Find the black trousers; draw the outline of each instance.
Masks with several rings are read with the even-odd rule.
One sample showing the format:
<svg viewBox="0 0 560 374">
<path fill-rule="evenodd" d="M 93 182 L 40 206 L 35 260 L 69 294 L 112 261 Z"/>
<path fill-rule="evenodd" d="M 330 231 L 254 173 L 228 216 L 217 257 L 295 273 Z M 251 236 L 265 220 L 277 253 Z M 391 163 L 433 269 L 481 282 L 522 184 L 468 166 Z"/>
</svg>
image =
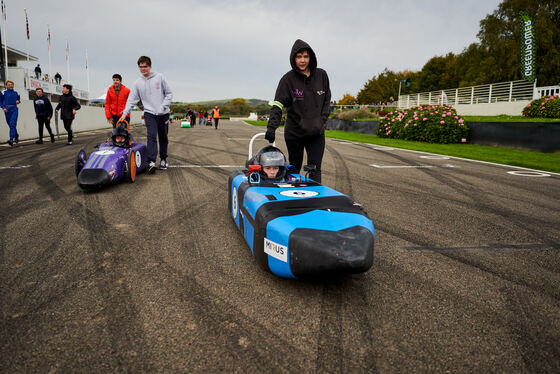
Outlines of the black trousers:
<svg viewBox="0 0 560 374">
<path fill-rule="evenodd" d="M 43 135 L 43 127 L 46 127 L 47 131 L 52 138 L 53 134 L 50 125 L 50 120 L 45 116 L 37 116 L 38 126 L 39 140 L 42 141 Z"/>
<path fill-rule="evenodd" d="M 325 138 L 323 134 L 319 136 L 311 137 L 305 137 L 297 139 L 291 139 L 285 138 L 286 146 L 288 150 L 289 163 L 295 167 L 299 173 L 301 169 L 303 161 L 303 154 L 305 149 L 307 156 L 307 165 L 316 165 L 316 170 L 309 173 L 309 177 L 319 183 L 321 183 L 321 167 L 325 146 Z"/>
<path fill-rule="evenodd" d="M 214 118 L 214 122 L 216 130 L 218 128 L 219 118 Z"/>
<path fill-rule="evenodd" d="M 64 124 L 64 127 L 68 134 L 68 142 L 71 142 L 72 140 L 72 125 L 73 119 L 62 119 Z"/>
</svg>

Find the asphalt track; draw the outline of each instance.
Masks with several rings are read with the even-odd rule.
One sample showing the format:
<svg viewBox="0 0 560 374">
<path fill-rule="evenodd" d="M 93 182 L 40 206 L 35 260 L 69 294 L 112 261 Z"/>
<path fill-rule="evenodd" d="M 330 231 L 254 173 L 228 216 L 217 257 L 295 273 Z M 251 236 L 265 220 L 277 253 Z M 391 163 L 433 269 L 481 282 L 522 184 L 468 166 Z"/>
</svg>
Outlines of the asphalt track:
<svg viewBox="0 0 560 374">
<path fill-rule="evenodd" d="M 0 145 L 0 207 L 1 303 L 0 370 L 4 373 L 126 372 L 357 373 L 454 372 L 560 373 L 560 175 L 537 176 L 511 168 L 369 145 L 327 140 L 323 182 L 362 203 L 376 227 L 374 267 L 366 274 L 313 282 L 281 279 L 259 268 L 227 212 L 227 178 L 234 166 L 244 164 L 249 136 L 264 129 L 237 122 L 222 121 L 218 130 L 210 127 L 170 128 L 170 168 L 152 175 L 140 174 L 134 184 L 124 183 L 94 194 L 79 190 L 73 170 L 75 153 L 82 147 L 91 153 L 93 145 L 103 140 L 107 131 L 79 135 L 75 145 L 26 143 L 11 149 Z M 136 127 L 137 140 L 145 139 L 145 129 Z"/>
</svg>

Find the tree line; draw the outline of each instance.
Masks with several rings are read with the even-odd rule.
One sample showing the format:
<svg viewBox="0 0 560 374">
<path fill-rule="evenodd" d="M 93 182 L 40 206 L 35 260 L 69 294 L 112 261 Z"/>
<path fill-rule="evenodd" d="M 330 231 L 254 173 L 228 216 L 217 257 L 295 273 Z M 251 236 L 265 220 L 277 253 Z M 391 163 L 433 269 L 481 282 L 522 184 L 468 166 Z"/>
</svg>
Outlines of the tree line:
<svg viewBox="0 0 560 374">
<path fill-rule="evenodd" d="M 560 0 L 504 0 L 493 13 L 480 21 L 480 27 L 477 37 L 479 41 L 468 46 L 459 54 L 449 53 L 444 56 L 436 56 L 427 61 L 420 71 L 406 71 L 394 72 L 387 68 L 366 82 L 354 100 L 362 104 L 369 104 L 390 101 L 391 97 L 396 99 L 398 95 L 399 82 L 410 78 L 410 85 L 401 84 L 401 94 L 415 93 L 509 81 L 522 79 L 521 68 L 521 31 L 520 12 L 525 11 L 531 16 L 535 27 L 536 41 L 536 77 L 538 86 L 544 86 L 560 84 Z M 347 93 L 344 98 L 345 104 L 355 98 Z"/>
<path fill-rule="evenodd" d="M 223 115 L 248 115 L 252 112 L 262 115 L 269 114 L 270 108 L 266 101 L 256 100 L 247 101 L 245 98 L 235 98 L 235 99 L 204 103 L 174 103 L 170 105 L 170 110 L 176 114 L 186 114 L 189 108 L 197 112 L 209 112 L 217 105 L 220 109 L 220 113 Z"/>
</svg>

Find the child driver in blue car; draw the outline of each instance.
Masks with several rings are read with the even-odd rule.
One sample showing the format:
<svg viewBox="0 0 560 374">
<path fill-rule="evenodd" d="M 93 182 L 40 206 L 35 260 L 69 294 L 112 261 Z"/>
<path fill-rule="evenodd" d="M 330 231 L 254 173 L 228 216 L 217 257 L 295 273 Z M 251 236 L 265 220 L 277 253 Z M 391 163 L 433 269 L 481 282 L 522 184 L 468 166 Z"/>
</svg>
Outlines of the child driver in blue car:
<svg viewBox="0 0 560 374">
<path fill-rule="evenodd" d="M 286 160 L 284 155 L 281 150 L 271 145 L 268 145 L 259 150 L 255 156 L 255 163 L 261 166 L 260 177 L 261 175 L 261 181 L 266 182 L 281 182 L 285 181 L 286 173 Z"/>
</svg>

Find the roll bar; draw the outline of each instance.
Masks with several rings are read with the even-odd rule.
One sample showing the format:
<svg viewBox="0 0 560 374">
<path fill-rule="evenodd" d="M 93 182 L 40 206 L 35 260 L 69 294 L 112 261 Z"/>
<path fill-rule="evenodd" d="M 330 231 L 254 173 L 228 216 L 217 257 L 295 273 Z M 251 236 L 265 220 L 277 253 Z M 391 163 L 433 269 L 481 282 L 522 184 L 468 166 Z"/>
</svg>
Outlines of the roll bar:
<svg viewBox="0 0 560 374">
<path fill-rule="evenodd" d="M 263 132 L 262 133 L 258 133 L 253 136 L 250 141 L 249 146 L 248 159 L 252 159 L 250 158 L 253 157 L 253 151 L 252 153 L 253 147 L 253 143 L 258 137 L 263 136 L 267 133 Z M 273 142 L 272 145 L 275 146 L 275 142 Z"/>
</svg>

